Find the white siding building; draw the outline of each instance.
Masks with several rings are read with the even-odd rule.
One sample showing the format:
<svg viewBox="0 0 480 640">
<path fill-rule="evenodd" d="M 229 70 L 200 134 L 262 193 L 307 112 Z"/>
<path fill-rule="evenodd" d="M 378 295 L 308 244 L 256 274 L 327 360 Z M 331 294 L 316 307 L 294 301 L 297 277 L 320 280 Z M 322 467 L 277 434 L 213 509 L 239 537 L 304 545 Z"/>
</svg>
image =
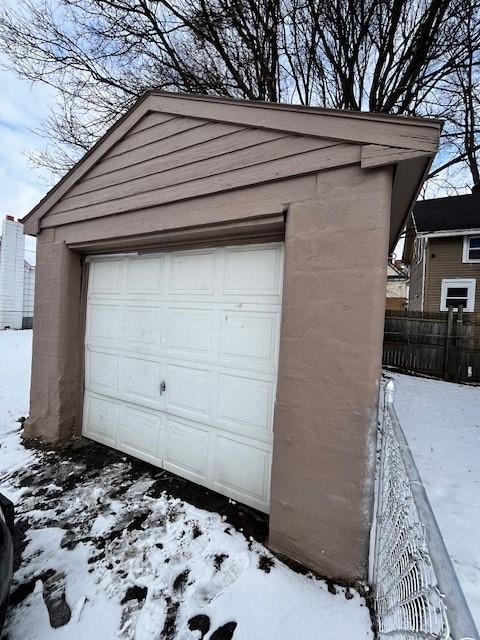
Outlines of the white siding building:
<svg viewBox="0 0 480 640">
<path fill-rule="evenodd" d="M 25 238 L 23 234 L 23 225 L 15 220 L 12 216 L 6 216 L 1 222 L 0 251 L 0 329 L 10 328 L 12 329 L 31 328 L 33 320 L 33 312 L 35 268 L 25 260 Z"/>
</svg>

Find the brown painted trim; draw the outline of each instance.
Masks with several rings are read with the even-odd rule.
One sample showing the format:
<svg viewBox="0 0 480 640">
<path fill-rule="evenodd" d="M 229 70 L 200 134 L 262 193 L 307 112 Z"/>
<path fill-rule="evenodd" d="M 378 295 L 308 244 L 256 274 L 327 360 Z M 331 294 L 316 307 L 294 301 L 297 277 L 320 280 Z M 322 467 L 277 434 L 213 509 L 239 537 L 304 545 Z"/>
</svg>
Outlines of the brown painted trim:
<svg viewBox="0 0 480 640">
<path fill-rule="evenodd" d="M 410 149 L 389 147 L 389 146 L 369 144 L 362 147 L 361 160 L 361 167 L 365 169 L 390 165 L 414 158 L 431 158 L 431 152 L 419 151 Z"/>
<path fill-rule="evenodd" d="M 200 94 L 180 92 L 174 92 L 162 90 L 152 90 L 143 95 L 177 98 L 199 102 L 212 102 L 218 104 L 222 103 L 229 105 L 236 104 L 252 108 L 263 108 L 273 110 L 296 112 L 309 114 L 338 115 L 343 114 L 348 117 L 386 122 L 417 123 L 421 126 L 425 126 L 425 123 L 431 123 L 435 125 L 443 126 L 445 120 L 431 117 L 427 118 L 384 113 L 378 112 L 369 112 L 347 109 L 341 109 L 276 102 L 270 102 L 258 100 L 248 100 L 240 98 L 222 96 L 220 97 Z"/>
<path fill-rule="evenodd" d="M 97 240 L 80 243 L 66 243 L 70 249 L 90 255 L 108 252 L 131 251 L 144 252 L 176 250 L 193 246 L 214 246 L 235 240 L 235 243 L 253 242 L 256 238 L 264 242 L 283 240 L 285 223 L 285 213 L 278 213 L 270 215 L 227 223 L 192 226 L 182 229 L 151 234 L 136 235 L 128 237 L 119 237 L 106 240 Z"/>
<path fill-rule="evenodd" d="M 286 131 L 299 134 L 343 141 L 367 144 L 371 143 L 425 151 L 435 153 L 438 146 L 438 139 L 442 125 L 441 121 L 416 119 L 412 121 L 407 117 L 394 117 L 386 115 L 352 111 L 309 108 L 288 108 L 284 105 L 269 103 L 255 103 L 250 101 L 236 102 L 231 100 L 155 92 L 149 96 L 150 109 L 186 116 L 192 116 L 248 126 Z"/>
<path fill-rule="evenodd" d="M 81 437 L 83 426 L 83 412 L 84 402 L 85 380 L 85 343 L 86 327 L 89 272 L 90 267 L 88 261 L 82 260 L 81 276 L 80 307 L 80 318 L 79 337 L 82 347 L 82 351 L 79 376 L 79 382 L 77 390 L 78 400 L 77 411 L 78 421 L 76 425 L 76 436 Z"/>
</svg>

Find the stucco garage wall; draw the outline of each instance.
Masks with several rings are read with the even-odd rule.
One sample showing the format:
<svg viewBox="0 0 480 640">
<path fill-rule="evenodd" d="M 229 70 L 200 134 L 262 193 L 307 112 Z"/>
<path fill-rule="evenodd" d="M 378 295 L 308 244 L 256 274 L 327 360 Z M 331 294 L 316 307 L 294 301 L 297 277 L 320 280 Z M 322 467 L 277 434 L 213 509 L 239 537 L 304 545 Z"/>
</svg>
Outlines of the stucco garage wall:
<svg viewBox="0 0 480 640">
<path fill-rule="evenodd" d="M 268 186 L 236 192 L 232 201 L 243 202 L 244 222 L 270 211 L 273 220 L 286 208 L 285 252 L 285 279 L 278 395 L 274 429 L 275 444 L 272 481 L 271 546 L 324 573 L 350 581 L 365 577 L 370 509 L 377 384 L 379 377 L 385 281 L 384 257 L 387 251 L 391 168 L 365 172 L 358 166 L 329 171 Z M 122 216 L 109 220 L 108 228 L 102 219 L 42 231 L 39 237 L 36 292 L 37 298 L 31 416 L 26 427 L 26 435 L 58 444 L 80 435 L 83 391 L 83 300 L 85 277 L 82 273 L 82 253 L 68 248 L 69 243 L 105 241 L 116 240 L 118 252 L 133 237 L 139 247 L 153 233 L 150 218 L 138 216 L 134 234 L 125 237 Z M 226 213 L 220 196 L 220 203 L 209 199 L 179 204 L 170 219 L 171 230 L 175 230 L 175 220 L 195 238 L 191 225 L 205 218 L 211 224 L 230 215 L 234 218 L 243 207 L 233 207 L 231 214 Z"/>
<path fill-rule="evenodd" d="M 26 438 L 38 438 L 49 444 L 64 444 L 80 433 L 78 397 L 83 388 L 82 364 L 83 360 L 83 320 L 81 306 L 82 266 L 81 255 L 70 251 L 64 242 L 54 242 L 54 231 L 43 232 L 38 238 L 35 289 L 35 322 L 33 340 L 31 397 L 30 402 L 30 416 L 27 422 L 24 434 Z"/>
<path fill-rule="evenodd" d="M 392 184 L 390 168 L 363 173 L 357 166 L 318 175 L 317 199 L 292 205 L 289 209 L 286 228 L 283 320 L 275 420 L 270 527 L 270 541 L 273 547 L 310 566 L 321 566 L 322 573 L 346 580 L 365 578 L 371 508 L 376 426 L 376 413 L 383 333 L 386 276 L 385 267 L 389 230 L 388 211 Z"/>
</svg>

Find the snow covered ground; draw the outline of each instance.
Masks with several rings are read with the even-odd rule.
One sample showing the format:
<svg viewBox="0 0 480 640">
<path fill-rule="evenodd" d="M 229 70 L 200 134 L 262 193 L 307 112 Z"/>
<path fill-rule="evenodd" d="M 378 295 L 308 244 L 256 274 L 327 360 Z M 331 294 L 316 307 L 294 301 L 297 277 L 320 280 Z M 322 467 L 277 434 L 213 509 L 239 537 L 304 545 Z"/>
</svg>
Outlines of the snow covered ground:
<svg viewBox="0 0 480 640">
<path fill-rule="evenodd" d="M 167 473 L 93 444 L 77 450 L 63 453 L 30 451 L 21 445 L 16 418 L 27 414 L 31 340 L 31 332 L 3 331 L 0 335 L 0 489 L 16 502 L 21 563 L 15 573 L 6 631 L 9 640 L 84 640 L 90 638 L 133 640 L 288 640 L 358 640 L 372 638 L 369 613 L 362 598 L 354 591 L 327 585 L 324 581 L 292 571 L 245 531 L 235 530 L 230 521 L 233 510 L 242 508 L 228 503 L 220 513 L 199 509 L 175 493 L 180 483 Z"/>
<path fill-rule="evenodd" d="M 397 389 L 395 404 L 399 418 L 426 488 L 428 496 L 476 624 L 480 629 L 480 388 L 388 372 L 387 376 L 393 378 Z"/>
</svg>

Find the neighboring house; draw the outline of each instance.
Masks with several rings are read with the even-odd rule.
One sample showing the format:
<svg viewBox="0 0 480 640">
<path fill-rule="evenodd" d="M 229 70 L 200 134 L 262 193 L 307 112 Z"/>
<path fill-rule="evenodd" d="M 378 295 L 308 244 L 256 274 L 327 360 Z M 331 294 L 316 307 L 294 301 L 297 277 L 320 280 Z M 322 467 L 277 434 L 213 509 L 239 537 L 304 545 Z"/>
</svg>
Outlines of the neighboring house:
<svg viewBox="0 0 480 640">
<path fill-rule="evenodd" d="M 270 514 L 269 545 L 326 575 L 349 582 L 366 577 L 376 452 L 377 409 L 385 302 L 385 266 L 388 246 L 394 246 L 437 148 L 441 125 L 439 121 L 151 91 L 138 101 L 24 219 L 25 233 L 38 236 L 36 302 L 30 414 L 23 435 L 60 446 L 82 435 L 137 457 Z"/>
<path fill-rule="evenodd" d="M 408 273 L 400 260 L 393 261 L 389 260 L 387 268 L 386 310 L 405 310 L 407 305 L 408 295 L 408 282 L 409 278 Z"/>
<path fill-rule="evenodd" d="M 409 309 L 420 311 L 447 311 L 450 304 L 457 308 L 460 303 L 466 313 L 480 313 L 480 192 L 475 192 L 467 195 L 420 201 L 415 206 L 412 216 L 412 225 L 408 228 L 404 250 L 404 261 L 410 265 L 410 278 Z"/>
<path fill-rule="evenodd" d="M 23 225 L 11 216 L 6 216 L 1 222 L 0 251 L 0 330 L 8 328 L 15 329 L 32 328 L 34 295 L 35 267 L 25 260 L 25 238 L 23 234 Z"/>
</svg>

